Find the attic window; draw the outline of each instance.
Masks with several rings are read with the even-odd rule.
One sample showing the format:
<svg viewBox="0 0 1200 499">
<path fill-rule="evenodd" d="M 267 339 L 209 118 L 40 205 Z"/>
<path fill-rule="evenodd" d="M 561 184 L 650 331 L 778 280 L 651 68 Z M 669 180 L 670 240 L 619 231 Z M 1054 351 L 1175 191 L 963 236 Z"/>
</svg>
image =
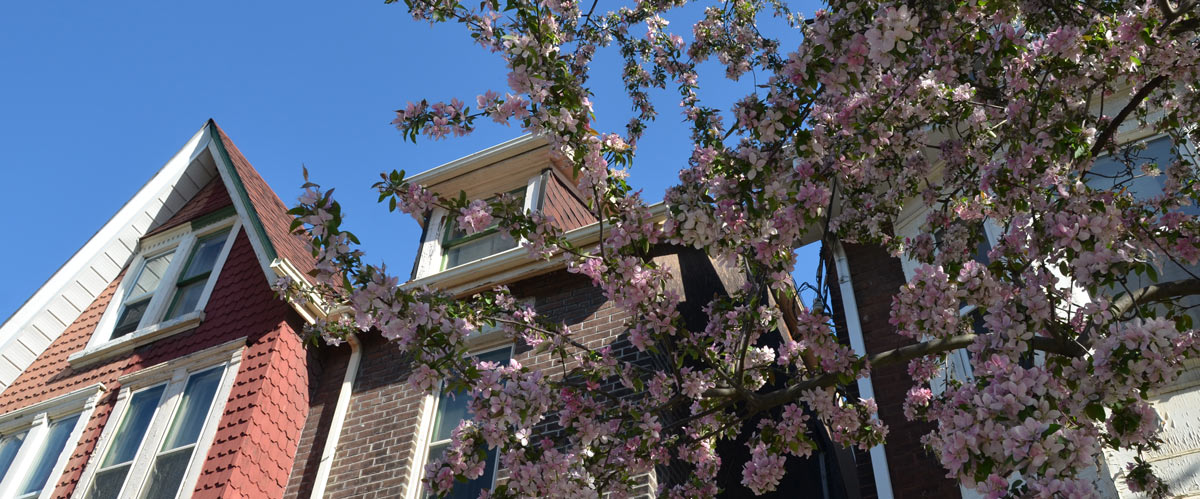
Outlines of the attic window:
<svg viewBox="0 0 1200 499">
<path fill-rule="evenodd" d="M 516 247 L 518 243 L 506 232 L 499 229 L 498 222 L 494 222 L 484 230 L 471 234 L 458 227 L 454 217 L 447 217 L 447 222 L 442 243 L 443 260 L 443 269 L 450 268 Z M 516 201 L 529 208 L 525 203 L 526 187 L 509 192 Z"/>
<path fill-rule="evenodd" d="M 134 258 L 126 278 L 121 284 L 112 303 L 98 325 L 88 349 L 131 336 L 139 336 L 179 322 L 195 319 L 198 312 L 205 306 L 221 264 L 230 250 L 239 225 L 232 209 L 219 211 L 179 227 L 146 238 L 139 244 L 140 254 Z"/>
</svg>

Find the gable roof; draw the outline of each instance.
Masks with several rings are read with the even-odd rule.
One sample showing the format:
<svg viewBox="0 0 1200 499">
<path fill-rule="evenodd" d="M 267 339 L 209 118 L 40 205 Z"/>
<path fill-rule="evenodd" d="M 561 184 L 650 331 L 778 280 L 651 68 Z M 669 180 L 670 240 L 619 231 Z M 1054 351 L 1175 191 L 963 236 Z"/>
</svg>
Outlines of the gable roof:
<svg viewBox="0 0 1200 499">
<path fill-rule="evenodd" d="M 0 390 L 5 389 L 109 288 L 137 253 L 140 239 L 185 217 L 180 213 L 193 197 L 202 196 L 210 202 L 190 203 L 202 210 L 230 197 L 247 232 L 268 284 L 284 274 L 299 278 L 314 266 L 313 259 L 303 238 L 289 233 L 291 219 L 285 206 L 214 121 L 209 120 L 146 183 L 10 317 L 0 325 Z M 293 303 L 302 316 L 311 317 L 311 310 Z"/>
</svg>

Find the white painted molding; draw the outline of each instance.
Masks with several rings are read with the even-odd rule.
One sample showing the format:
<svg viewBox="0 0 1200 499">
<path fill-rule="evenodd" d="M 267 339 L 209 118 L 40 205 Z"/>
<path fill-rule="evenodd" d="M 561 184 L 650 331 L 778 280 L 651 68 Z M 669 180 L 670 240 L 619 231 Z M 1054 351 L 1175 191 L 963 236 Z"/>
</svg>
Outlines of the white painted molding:
<svg viewBox="0 0 1200 499">
<path fill-rule="evenodd" d="M 535 149 L 546 144 L 545 139 L 531 134 L 527 134 L 476 152 L 469 155 L 416 174 L 406 179 L 409 183 L 421 185 L 434 185 L 484 167 L 501 160 Z"/>
<path fill-rule="evenodd" d="M 849 341 L 856 356 L 865 357 L 867 353 L 859 315 L 859 311 L 850 274 L 850 266 L 843 247 L 838 241 L 834 241 L 831 248 L 834 256 L 842 305 Z M 884 444 L 880 444 L 871 448 L 869 452 L 876 489 L 879 499 L 893 499 L 893 492 Z M 857 382 L 860 398 L 875 398 L 871 376 L 858 378 Z"/>
<path fill-rule="evenodd" d="M 111 357 L 125 353 L 154 341 L 196 328 L 203 322 L 204 314 L 203 310 L 198 310 L 169 321 L 158 323 L 105 343 L 93 348 L 90 347 L 70 355 L 68 361 L 72 368 L 80 368 Z"/>
</svg>

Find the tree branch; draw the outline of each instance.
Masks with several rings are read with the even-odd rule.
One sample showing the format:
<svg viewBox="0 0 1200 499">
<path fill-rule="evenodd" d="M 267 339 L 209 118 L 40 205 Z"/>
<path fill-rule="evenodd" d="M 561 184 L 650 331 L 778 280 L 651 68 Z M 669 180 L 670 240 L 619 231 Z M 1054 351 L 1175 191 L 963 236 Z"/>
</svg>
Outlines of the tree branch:
<svg viewBox="0 0 1200 499">
<path fill-rule="evenodd" d="M 1097 138 L 1091 150 L 1091 156 L 1094 157 L 1098 156 L 1123 122 L 1145 99 L 1148 95 L 1167 80 L 1167 76 L 1159 75 L 1151 80 L 1134 94 L 1128 103 L 1118 113 Z"/>
<path fill-rule="evenodd" d="M 1147 286 L 1121 296 L 1113 304 L 1114 317 L 1120 317 L 1136 306 L 1143 304 L 1163 301 L 1168 299 L 1191 295 L 1200 294 L 1200 279 L 1192 278 Z"/>
<path fill-rule="evenodd" d="M 879 353 L 867 357 L 868 364 L 873 369 L 901 364 L 923 356 L 941 353 L 967 347 L 979 337 L 976 333 L 952 337 L 927 341 Z M 827 374 L 805 380 L 793 385 L 763 394 L 753 394 L 747 401 L 753 411 L 760 411 L 781 405 L 796 400 L 806 391 L 815 388 L 832 386 L 838 384 L 839 378 L 838 372 Z M 1033 349 L 1070 357 L 1079 357 L 1087 353 L 1081 346 L 1074 344 L 1066 344 L 1055 339 L 1047 337 L 1034 337 L 1030 342 Z"/>
</svg>

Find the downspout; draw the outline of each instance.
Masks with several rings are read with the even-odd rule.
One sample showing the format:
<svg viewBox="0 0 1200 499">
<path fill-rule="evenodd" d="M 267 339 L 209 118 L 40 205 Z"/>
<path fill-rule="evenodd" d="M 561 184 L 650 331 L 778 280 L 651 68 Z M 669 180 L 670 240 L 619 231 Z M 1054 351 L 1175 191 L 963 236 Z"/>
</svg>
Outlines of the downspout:
<svg viewBox="0 0 1200 499">
<path fill-rule="evenodd" d="M 847 258 L 840 241 L 833 241 L 832 246 L 846 326 L 851 347 L 856 355 L 863 357 L 867 355 L 857 304 L 850 275 L 850 270 Z M 877 493 L 879 499 L 893 499 L 893 493 L 884 446 L 880 444 L 871 448 L 869 452 Z M 874 391 L 870 376 L 857 379 L 857 387 L 862 398 L 874 398 Z"/>
<path fill-rule="evenodd" d="M 355 334 L 349 334 L 346 338 L 351 350 L 345 373 L 333 415 L 328 430 L 319 463 L 310 498 L 320 498 L 324 496 L 330 475 L 340 437 L 345 421 L 351 399 L 353 386 L 358 372 L 361 358 L 361 343 Z"/>
</svg>

